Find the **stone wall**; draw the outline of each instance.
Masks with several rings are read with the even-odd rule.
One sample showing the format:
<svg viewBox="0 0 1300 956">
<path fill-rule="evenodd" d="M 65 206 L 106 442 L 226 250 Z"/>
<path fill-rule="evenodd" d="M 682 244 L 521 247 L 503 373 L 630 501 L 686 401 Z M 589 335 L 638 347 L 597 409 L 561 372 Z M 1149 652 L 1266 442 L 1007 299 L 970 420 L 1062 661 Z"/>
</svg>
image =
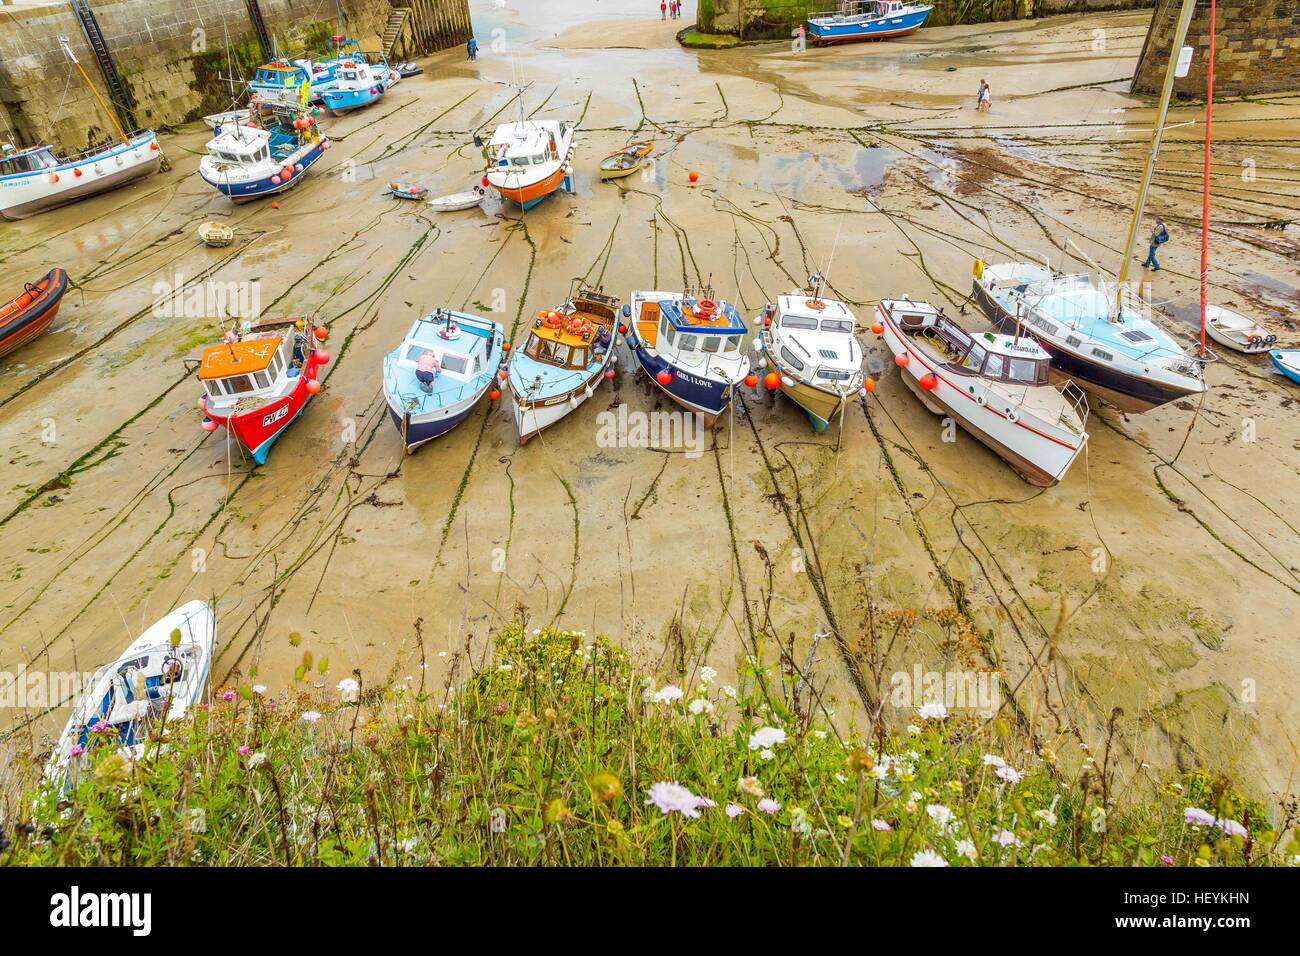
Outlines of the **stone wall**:
<svg viewBox="0 0 1300 956">
<path fill-rule="evenodd" d="M 135 115 L 139 127 L 160 128 L 193 120 L 229 107 L 241 88 L 226 78 L 247 78 L 264 59 L 244 0 L 91 0 L 91 5 L 124 80 L 136 102 Z M 47 141 L 64 151 L 77 151 L 113 137 L 112 125 L 60 48 L 57 37 L 66 35 L 76 56 L 103 96 L 108 97 L 103 77 L 76 15 L 66 2 L 37 6 L 0 6 L 0 137 L 24 145 Z M 259 0 L 263 16 L 281 54 L 320 52 L 338 29 L 335 0 Z M 421 30 L 423 51 L 464 42 L 470 31 L 468 0 L 419 0 L 411 6 L 417 17 L 440 16 L 437 30 Z M 349 36 L 361 41 L 365 49 L 376 49 L 393 7 L 388 0 L 340 0 Z"/>
<path fill-rule="evenodd" d="M 1216 94 L 1241 95 L 1300 90 L 1300 0 L 1221 0 L 1217 3 L 1215 88 Z M 1181 5 L 1180 0 L 1161 0 L 1132 82 L 1132 91 L 1158 96 L 1162 87 Z M 1198 0 L 1186 41 L 1195 51 L 1188 76 L 1175 81 L 1175 94 L 1184 98 L 1203 98 L 1206 92 L 1209 39 L 1209 0 Z"/>
<path fill-rule="evenodd" d="M 707 32 L 738 33 L 747 38 L 788 35 L 790 29 L 810 15 L 834 10 L 837 6 L 836 0 L 700 0 L 698 16 L 700 28 Z M 1156 0 L 929 0 L 935 8 L 927 22 L 927 26 L 1000 21 L 1075 12 L 1146 8 L 1153 6 Z"/>
</svg>

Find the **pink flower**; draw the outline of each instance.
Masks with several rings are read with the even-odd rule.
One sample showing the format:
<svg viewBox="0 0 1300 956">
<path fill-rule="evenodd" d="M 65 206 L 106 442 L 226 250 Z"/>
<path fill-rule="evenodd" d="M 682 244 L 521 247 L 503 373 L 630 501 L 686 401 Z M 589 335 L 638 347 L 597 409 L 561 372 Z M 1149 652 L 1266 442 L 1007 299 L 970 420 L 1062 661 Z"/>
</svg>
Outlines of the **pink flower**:
<svg viewBox="0 0 1300 956">
<path fill-rule="evenodd" d="M 717 803 L 709 798 L 705 797 L 698 797 L 698 806 L 704 808 L 717 808 Z"/>
<path fill-rule="evenodd" d="M 879 819 L 872 819 L 872 825 L 873 829 L 880 832 L 883 832 L 892 830 L 892 826 L 887 821 Z"/>
<path fill-rule="evenodd" d="M 1184 811 L 1184 819 L 1186 824 L 1193 825 L 1212 825 L 1216 822 L 1214 816 L 1206 811 L 1198 807 L 1187 807 Z"/>
<path fill-rule="evenodd" d="M 1163 854 L 1160 859 L 1163 866 L 1170 866 L 1174 865 L 1174 860 L 1171 856 L 1167 854 Z"/>
<path fill-rule="evenodd" d="M 770 815 L 776 813 L 781 809 L 781 805 L 775 800 L 771 798 L 764 798 L 758 802 L 757 809 Z"/>
<path fill-rule="evenodd" d="M 81 756 L 84 752 L 84 748 L 79 744 L 74 744 L 69 751 L 69 757 L 74 758 Z"/>
<path fill-rule="evenodd" d="M 110 730 L 110 724 L 105 720 L 101 719 L 91 726 L 90 730 L 93 732 L 105 732 Z"/>
<path fill-rule="evenodd" d="M 725 812 L 729 818 L 734 818 L 739 816 L 746 812 L 745 808 L 738 804 L 729 802 L 725 808 Z"/>
<path fill-rule="evenodd" d="M 221 696 L 223 701 L 230 702 L 234 700 L 235 694 L 233 690 L 226 690 Z"/>
<path fill-rule="evenodd" d="M 678 812 L 689 818 L 698 818 L 702 798 L 696 796 L 687 788 L 673 781 L 663 781 L 651 786 L 646 804 L 655 804 L 665 816 L 672 812 Z"/>
<path fill-rule="evenodd" d="M 249 754 L 251 749 L 248 745 L 244 745 L 237 748 L 237 751 L 241 756 L 245 756 Z"/>
</svg>

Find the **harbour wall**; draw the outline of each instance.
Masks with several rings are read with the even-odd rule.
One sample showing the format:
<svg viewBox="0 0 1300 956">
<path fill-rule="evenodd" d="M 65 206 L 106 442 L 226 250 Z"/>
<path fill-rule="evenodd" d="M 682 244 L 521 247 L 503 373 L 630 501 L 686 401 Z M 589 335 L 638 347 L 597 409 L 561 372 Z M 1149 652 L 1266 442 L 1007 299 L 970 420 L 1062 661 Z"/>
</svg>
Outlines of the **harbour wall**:
<svg viewBox="0 0 1300 956">
<path fill-rule="evenodd" d="M 1215 56 L 1215 94 L 1244 95 L 1300 90 L 1300 3 L 1295 0 L 1221 0 L 1217 4 Z M 1181 5 L 1177 0 L 1160 0 L 1133 79 L 1132 91 L 1156 96 L 1162 87 Z M 1183 98 L 1204 98 L 1206 92 L 1209 39 L 1209 1 L 1198 0 L 1186 43 L 1195 50 L 1188 76 L 1175 81 L 1175 94 Z"/>
<path fill-rule="evenodd" d="M 836 0 L 699 0 L 698 26 L 705 32 L 737 34 L 747 39 L 788 36 L 791 30 L 810 15 L 834 10 L 837 6 Z M 1109 10 L 1150 8 L 1158 0 L 927 0 L 935 7 L 926 25 L 931 26 L 1001 21 L 1068 13 Z"/>
<path fill-rule="evenodd" d="M 91 0 L 91 7 L 124 82 L 134 100 L 137 126 L 162 129 L 229 108 L 241 86 L 228 78 L 248 78 L 264 58 L 245 0 Z M 66 36 L 76 56 L 102 95 L 107 96 L 105 81 L 77 16 L 68 2 L 42 5 L 0 6 L 0 138 L 23 146 L 49 141 L 63 152 L 74 152 L 113 138 L 113 126 L 62 51 L 57 38 Z M 392 15 L 400 5 L 409 9 L 397 53 L 410 57 L 465 42 L 472 31 L 467 0 L 340 0 L 347 36 L 358 39 L 366 50 L 377 50 Z M 260 11 L 278 52 L 287 56 L 324 50 L 328 37 L 339 32 L 335 0 L 260 0 Z"/>
</svg>

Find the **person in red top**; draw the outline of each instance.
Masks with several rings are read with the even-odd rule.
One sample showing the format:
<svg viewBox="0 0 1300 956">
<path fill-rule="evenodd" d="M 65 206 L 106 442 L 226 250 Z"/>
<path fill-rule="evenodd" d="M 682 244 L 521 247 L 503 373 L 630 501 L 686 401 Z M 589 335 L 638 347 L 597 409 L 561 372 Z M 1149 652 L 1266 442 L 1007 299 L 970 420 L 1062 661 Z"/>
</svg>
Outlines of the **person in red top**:
<svg viewBox="0 0 1300 956">
<path fill-rule="evenodd" d="M 661 0 L 660 6 L 661 12 L 661 19 L 667 20 L 667 4 L 666 0 Z"/>
</svg>

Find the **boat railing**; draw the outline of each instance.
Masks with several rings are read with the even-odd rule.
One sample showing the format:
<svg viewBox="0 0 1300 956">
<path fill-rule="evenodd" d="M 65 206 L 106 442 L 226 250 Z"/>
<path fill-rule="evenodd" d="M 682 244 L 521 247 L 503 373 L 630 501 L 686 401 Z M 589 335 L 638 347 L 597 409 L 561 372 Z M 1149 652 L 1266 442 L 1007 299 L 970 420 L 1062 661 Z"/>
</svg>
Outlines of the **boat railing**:
<svg viewBox="0 0 1300 956">
<path fill-rule="evenodd" d="M 1090 413 L 1090 406 L 1085 392 L 1071 380 L 1067 380 L 1053 385 L 1066 401 L 1075 414 L 1075 420 L 1071 420 L 1067 415 L 1067 410 L 1063 409 L 1059 415 L 1056 424 L 1075 432 L 1081 434 L 1085 431 L 1086 423 Z"/>
<path fill-rule="evenodd" d="M 78 162 L 109 151 L 121 145 L 120 141 L 112 140 L 100 141 L 77 153 L 64 156 L 60 158 L 59 164 L 64 165 Z M 140 136 L 150 133 L 150 130 L 137 129 L 127 134 L 127 141 L 133 143 Z"/>
<path fill-rule="evenodd" d="M 412 391 L 403 390 L 398 384 L 397 377 L 390 369 L 386 376 L 390 384 L 390 390 L 400 401 L 404 410 L 408 412 L 420 409 L 428 399 L 436 399 L 439 403 L 437 407 L 444 407 L 462 401 L 481 389 L 494 374 L 496 370 L 488 370 L 461 384 L 454 392 L 444 386 L 430 393 L 417 387 Z"/>
</svg>

